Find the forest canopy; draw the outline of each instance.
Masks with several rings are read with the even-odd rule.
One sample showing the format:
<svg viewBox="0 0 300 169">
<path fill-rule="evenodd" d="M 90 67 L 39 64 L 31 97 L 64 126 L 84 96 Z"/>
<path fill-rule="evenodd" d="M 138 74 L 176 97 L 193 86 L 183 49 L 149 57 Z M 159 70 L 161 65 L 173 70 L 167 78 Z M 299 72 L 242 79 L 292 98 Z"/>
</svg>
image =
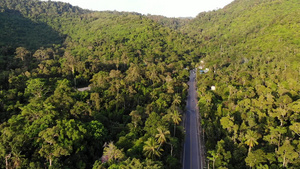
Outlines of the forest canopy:
<svg viewBox="0 0 300 169">
<path fill-rule="evenodd" d="M 147 16 L 136 13 L 111 11 L 101 12 L 85 10 L 66 3 L 34 0 L 1 0 L 0 5 L 0 160 L 0 168 L 151 168 L 181 168 L 181 159 L 184 137 L 184 128 L 180 125 L 183 120 L 188 87 L 189 69 L 197 68 L 210 71 L 203 73 L 197 72 L 199 107 L 207 156 L 207 164 L 212 168 L 297 168 L 300 164 L 299 158 L 300 146 L 300 90 L 299 86 L 300 68 L 300 48 L 299 15 L 300 3 L 296 0 L 236 0 L 222 9 L 200 13 L 195 19 L 166 18 L 161 16 Z M 78 91 L 82 87 L 87 87 L 91 90 Z"/>
<path fill-rule="evenodd" d="M 193 50 L 194 44 L 183 34 L 157 23 L 148 17 L 136 13 L 116 12 L 96 12 L 84 10 L 62 2 L 43 2 L 35 0 L 6 0 L 0 2 L 1 11 L 0 36 L 0 82 L 0 168 L 115 168 L 124 166 L 136 168 L 180 168 L 180 159 L 184 135 L 183 128 L 178 124 L 181 120 L 188 88 L 187 84 L 189 73 L 185 68 L 198 60 Z M 90 90 L 79 92 L 77 88 L 89 86 Z"/>
</svg>

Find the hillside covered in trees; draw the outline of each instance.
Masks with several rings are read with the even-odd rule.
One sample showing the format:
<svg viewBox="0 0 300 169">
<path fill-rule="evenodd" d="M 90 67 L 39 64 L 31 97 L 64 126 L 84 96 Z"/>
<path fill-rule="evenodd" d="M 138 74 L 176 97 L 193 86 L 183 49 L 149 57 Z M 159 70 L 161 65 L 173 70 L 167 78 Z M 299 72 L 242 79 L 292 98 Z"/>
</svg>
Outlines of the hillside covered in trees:
<svg viewBox="0 0 300 169">
<path fill-rule="evenodd" d="M 180 157 L 182 150 L 182 142 L 184 138 L 183 128 L 179 126 L 184 108 L 187 91 L 188 71 L 184 68 L 190 65 L 196 57 L 193 44 L 186 36 L 160 24 L 145 16 L 135 13 L 105 12 L 95 12 L 83 10 L 65 3 L 55 2 L 42 2 L 35 0 L 6 0 L 0 2 L 1 17 L 0 53 L 1 73 L 0 100 L 0 168 L 68 168 L 115 168 L 123 166 L 137 168 L 180 168 Z M 91 86 L 91 91 L 80 92 L 75 89 L 82 86 Z"/>
<path fill-rule="evenodd" d="M 300 164 L 300 143 L 299 139 L 300 133 L 300 45 L 300 2 L 296 0 L 237 0 L 224 8 L 216 11 L 201 13 L 182 29 L 195 41 L 206 55 L 203 63 L 197 65 L 208 67 L 210 71 L 206 74 L 198 74 L 198 85 L 199 105 L 205 136 L 208 162 L 212 168 L 299 168 Z M 216 90 L 211 90 L 211 86 L 215 86 Z"/>
<path fill-rule="evenodd" d="M 173 168 L 181 168 L 180 159 L 184 137 L 184 129 L 179 125 L 182 120 L 188 86 L 189 68 L 201 66 L 209 68 L 210 72 L 203 74 L 197 73 L 199 104 L 201 121 L 206 142 L 207 156 L 210 168 L 297 168 L 300 164 L 299 158 L 300 148 L 300 89 L 299 85 L 300 69 L 300 19 L 300 3 L 296 0 L 237 0 L 220 10 L 201 13 L 194 19 L 167 18 L 160 16 L 145 16 L 137 13 L 115 12 L 99 12 L 84 10 L 66 3 L 34 0 L 1 0 L 0 5 L 0 153 L 0 168 Z M 91 90 L 80 92 L 77 88 L 89 86 Z M 210 86 L 215 86 L 216 90 L 212 91 Z"/>
</svg>

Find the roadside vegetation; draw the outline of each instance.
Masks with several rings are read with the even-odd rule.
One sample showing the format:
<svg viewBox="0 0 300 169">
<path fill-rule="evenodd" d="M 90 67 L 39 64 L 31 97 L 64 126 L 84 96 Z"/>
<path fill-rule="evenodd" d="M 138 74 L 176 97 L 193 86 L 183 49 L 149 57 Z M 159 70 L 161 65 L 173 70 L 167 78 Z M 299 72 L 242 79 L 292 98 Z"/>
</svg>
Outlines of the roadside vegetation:
<svg viewBox="0 0 300 169">
<path fill-rule="evenodd" d="M 300 52 L 299 11 L 300 5 L 297 0 L 284 1 L 278 0 L 260 0 L 244 1 L 240 0 L 233 3 L 220 10 L 206 13 L 201 13 L 184 29 L 188 29 L 189 36 L 197 40 L 201 48 L 206 54 L 204 62 L 197 65 L 209 68 L 209 72 L 198 75 L 198 85 L 199 105 L 206 142 L 207 156 L 210 167 L 215 168 L 298 168 L 300 163 L 299 159 L 300 145 L 299 139 L 300 119 L 300 89 L 299 85 L 300 79 Z M 211 90 L 211 86 L 215 86 L 215 90 Z"/>
</svg>

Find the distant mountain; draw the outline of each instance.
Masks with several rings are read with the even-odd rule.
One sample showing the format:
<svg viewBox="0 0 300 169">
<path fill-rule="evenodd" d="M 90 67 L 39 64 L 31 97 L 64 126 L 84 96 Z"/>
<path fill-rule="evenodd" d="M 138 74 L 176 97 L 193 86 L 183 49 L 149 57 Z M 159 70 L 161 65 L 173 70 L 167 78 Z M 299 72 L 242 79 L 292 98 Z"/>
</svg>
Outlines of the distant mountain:
<svg viewBox="0 0 300 169">
<path fill-rule="evenodd" d="M 176 30 L 181 28 L 183 26 L 187 24 L 192 18 L 188 17 L 176 18 L 170 18 L 158 15 L 148 15 L 146 16 L 158 23 L 164 26 L 167 26 L 168 27 Z"/>
<path fill-rule="evenodd" d="M 50 1 L 46 2 L 42 2 L 37 0 L 6 0 L 0 2 L 1 11 L 0 16 L 4 21 L 0 24 L 0 30 L 5 33 L 0 35 L 0 46 L 16 48 L 21 46 L 31 50 L 35 50 L 44 47 L 50 47 L 54 45 L 61 45 L 70 48 L 82 58 L 86 58 L 89 56 L 103 55 L 103 60 L 109 60 L 113 57 L 113 52 L 107 52 L 108 45 L 115 46 L 115 48 L 125 47 L 136 56 L 140 55 L 144 56 L 145 52 L 154 54 L 148 60 L 155 59 L 156 55 L 154 53 L 159 52 L 159 57 L 164 54 L 164 57 L 171 55 L 168 51 L 172 51 L 173 53 L 177 53 L 180 58 L 185 57 L 187 53 L 192 52 L 191 47 L 185 48 L 192 45 L 190 42 L 185 43 L 188 40 L 180 33 L 173 30 L 152 20 L 147 17 L 137 13 L 121 12 L 114 11 L 94 12 L 71 6 L 70 4 Z M 184 43 L 188 45 L 186 46 L 179 46 L 175 43 Z M 152 49 L 159 44 L 161 49 Z M 153 45 L 146 45 L 149 43 Z M 173 24 L 178 26 L 179 24 Z"/>
<path fill-rule="evenodd" d="M 44 21 L 48 20 L 52 22 L 57 22 L 58 18 L 68 15 L 69 18 L 75 15 L 79 15 L 90 12 L 89 11 L 80 9 L 81 8 L 70 6 L 72 5 L 60 2 L 43 2 L 36 0 L 4 0 L 0 2 L 0 16 L 1 20 L 0 27 L 1 32 L 0 39 L 0 46 L 6 46 L 17 47 L 21 46 L 25 47 L 29 49 L 37 49 L 40 47 L 50 47 L 54 44 L 62 44 L 66 36 L 60 32 L 58 27 L 54 28 Z"/>
<path fill-rule="evenodd" d="M 214 53 L 222 51 L 222 56 L 226 55 L 232 58 L 237 56 L 242 57 L 240 53 L 249 53 L 245 51 L 253 51 L 259 47 L 262 52 L 273 51 L 279 51 L 285 46 L 289 48 L 288 50 L 299 50 L 299 33 L 298 29 L 299 21 L 296 17 L 300 14 L 298 9 L 300 1 L 295 0 L 290 0 L 286 1 L 278 0 L 236 0 L 222 9 L 215 11 L 201 13 L 184 27 L 181 29 L 192 37 L 199 41 L 200 45 L 207 49 L 210 53 Z"/>
<path fill-rule="evenodd" d="M 14 10 L 19 11 L 24 15 L 27 15 L 33 17 L 37 17 L 41 15 L 42 14 L 50 16 L 52 15 L 61 16 L 67 14 L 72 15 L 77 14 L 82 14 L 87 13 L 92 11 L 82 9 L 76 6 L 73 6 L 67 3 L 59 2 L 49 1 L 29 0 L 2 0 L 0 3 L 0 7 L 6 9 Z"/>
<path fill-rule="evenodd" d="M 42 46 L 46 47 L 50 47 L 54 44 L 62 44 L 64 39 L 64 35 L 63 35 L 58 32 L 54 30 L 48 25 L 42 22 L 37 22 L 23 16 L 19 11 L 7 9 L 2 9 L 2 12 L 0 12 L 0 21 L 1 19 L 0 28 L 1 32 L 0 37 L 0 46 L 4 46 L 17 47 L 21 46 L 25 47 L 29 49 L 36 49 Z"/>
</svg>

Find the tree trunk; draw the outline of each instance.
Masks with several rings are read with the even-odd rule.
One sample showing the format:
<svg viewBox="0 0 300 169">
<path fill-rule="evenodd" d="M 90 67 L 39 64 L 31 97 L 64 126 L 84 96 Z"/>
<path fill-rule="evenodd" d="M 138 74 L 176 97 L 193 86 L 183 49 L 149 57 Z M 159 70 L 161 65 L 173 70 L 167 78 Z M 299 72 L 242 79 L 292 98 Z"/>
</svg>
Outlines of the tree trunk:
<svg viewBox="0 0 300 169">
<path fill-rule="evenodd" d="M 50 157 L 49 161 L 50 165 L 49 163 L 49 168 L 53 167 L 52 166 L 52 159 Z"/>
<path fill-rule="evenodd" d="M 171 158 L 173 154 L 173 145 L 171 143 Z"/>
<path fill-rule="evenodd" d="M 11 156 L 11 153 L 9 153 L 9 154 L 5 156 L 6 169 L 9 169 L 9 165 L 8 160 Z"/>
<path fill-rule="evenodd" d="M 207 165 L 208 163 L 208 169 L 209 169 L 209 159 Z"/>
<path fill-rule="evenodd" d="M 283 160 L 283 167 L 286 167 L 286 159 L 284 155 Z"/>
<path fill-rule="evenodd" d="M 174 138 L 176 134 L 176 124 L 174 124 Z"/>
<path fill-rule="evenodd" d="M 8 156 L 5 157 L 6 169 L 8 169 Z"/>
<path fill-rule="evenodd" d="M 73 75 L 75 88 L 77 88 L 77 85 L 75 73 L 75 68 L 73 64 L 71 68 L 72 69 L 72 73 Z"/>
</svg>

